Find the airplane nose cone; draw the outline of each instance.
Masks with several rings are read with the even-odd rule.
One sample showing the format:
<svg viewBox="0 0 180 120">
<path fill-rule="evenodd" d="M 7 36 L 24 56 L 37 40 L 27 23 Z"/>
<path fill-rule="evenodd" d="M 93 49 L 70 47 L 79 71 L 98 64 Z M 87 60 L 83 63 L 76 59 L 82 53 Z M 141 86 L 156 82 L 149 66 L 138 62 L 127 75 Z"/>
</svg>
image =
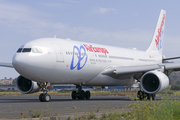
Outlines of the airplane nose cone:
<svg viewBox="0 0 180 120">
<path fill-rule="evenodd" d="M 28 65 L 28 60 L 27 56 L 26 56 L 22 54 L 15 54 L 12 61 L 13 66 L 18 73 L 22 75 L 25 75 L 26 74 L 26 70 Z"/>
</svg>

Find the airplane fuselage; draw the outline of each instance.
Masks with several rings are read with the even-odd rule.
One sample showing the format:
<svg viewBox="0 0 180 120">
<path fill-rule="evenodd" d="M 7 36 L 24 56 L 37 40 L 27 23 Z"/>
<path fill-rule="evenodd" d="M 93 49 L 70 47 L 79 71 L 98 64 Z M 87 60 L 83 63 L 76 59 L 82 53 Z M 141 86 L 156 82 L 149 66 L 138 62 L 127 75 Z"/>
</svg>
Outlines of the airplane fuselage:
<svg viewBox="0 0 180 120">
<path fill-rule="evenodd" d="M 53 84 L 80 84 L 90 86 L 116 86 L 114 85 L 120 86 L 131 85 L 135 82 L 132 74 L 124 75 L 120 75 L 117 77 L 110 77 L 106 75 L 101 74 L 104 70 L 113 67 L 133 66 L 144 65 L 148 65 L 162 63 L 162 55 L 157 52 L 153 52 L 149 53 L 148 52 L 130 49 L 126 49 L 122 48 L 96 44 L 75 41 L 63 39 L 53 38 L 45 38 L 41 39 L 38 39 L 27 43 L 22 46 L 14 56 L 12 62 L 14 67 L 20 74 L 28 79 L 39 82 L 47 81 Z"/>
</svg>

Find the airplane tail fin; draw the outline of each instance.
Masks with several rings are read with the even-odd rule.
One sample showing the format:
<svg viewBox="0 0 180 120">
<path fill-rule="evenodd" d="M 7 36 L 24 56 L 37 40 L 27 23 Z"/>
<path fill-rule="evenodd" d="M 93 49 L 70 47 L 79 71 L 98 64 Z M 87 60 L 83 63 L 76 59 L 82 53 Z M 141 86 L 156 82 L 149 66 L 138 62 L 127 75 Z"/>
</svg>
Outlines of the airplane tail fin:
<svg viewBox="0 0 180 120">
<path fill-rule="evenodd" d="M 147 52 L 156 52 L 158 51 L 161 55 L 163 51 L 163 45 L 162 47 L 164 32 L 165 24 L 166 12 L 165 10 L 161 10 L 157 24 L 153 38 L 151 43 L 149 47 L 146 51 Z"/>
</svg>

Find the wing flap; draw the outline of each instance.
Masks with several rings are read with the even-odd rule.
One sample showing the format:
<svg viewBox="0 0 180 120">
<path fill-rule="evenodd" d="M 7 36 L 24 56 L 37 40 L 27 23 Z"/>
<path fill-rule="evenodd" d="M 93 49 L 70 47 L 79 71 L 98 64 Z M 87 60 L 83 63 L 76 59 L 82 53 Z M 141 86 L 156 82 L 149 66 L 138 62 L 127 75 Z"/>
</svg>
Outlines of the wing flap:
<svg viewBox="0 0 180 120">
<path fill-rule="evenodd" d="M 0 63 L 0 66 L 3 67 L 8 67 L 13 68 L 13 67 L 12 63 Z"/>
<path fill-rule="evenodd" d="M 134 73 L 145 72 L 151 70 L 160 69 L 160 66 L 158 65 L 146 65 L 144 66 L 137 66 L 125 67 L 121 67 L 116 69 L 116 74 L 121 74 Z"/>
<path fill-rule="evenodd" d="M 165 67 L 165 69 L 169 70 L 170 69 L 180 69 L 180 63 L 163 63 L 162 65 L 166 66 Z"/>
<path fill-rule="evenodd" d="M 157 64 L 153 65 L 149 65 L 135 66 L 126 66 L 114 68 L 107 69 L 101 73 L 104 75 L 109 75 L 115 74 L 119 75 L 117 74 L 122 74 L 137 73 L 146 72 L 152 70 L 158 69 L 162 68 L 158 65 Z"/>
<path fill-rule="evenodd" d="M 162 69 L 160 68 L 164 67 L 166 71 L 167 70 L 180 71 L 180 63 L 164 63 L 162 64 L 147 65 L 135 66 L 125 66 L 113 68 L 109 68 L 102 72 L 103 75 L 117 75 L 126 74 L 137 73 L 141 73 L 153 70 Z"/>
</svg>

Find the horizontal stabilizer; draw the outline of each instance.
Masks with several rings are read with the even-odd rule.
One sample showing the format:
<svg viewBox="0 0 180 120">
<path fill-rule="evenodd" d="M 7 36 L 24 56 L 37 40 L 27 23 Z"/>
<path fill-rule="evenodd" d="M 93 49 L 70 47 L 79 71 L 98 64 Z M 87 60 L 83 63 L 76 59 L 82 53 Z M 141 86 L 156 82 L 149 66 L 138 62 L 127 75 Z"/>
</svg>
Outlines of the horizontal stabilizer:
<svg viewBox="0 0 180 120">
<path fill-rule="evenodd" d="M 8 67 L 13 68 L 13 67 L 12 63 L 0 63 L 0 66 L 3 67 Z"/>
<path fill-rule="evenodd" d="M 180 57 L 174 57 L 170 58 L 164 58 L 163 61 L 167 60 L 180 59 Z"/>
</svg>

